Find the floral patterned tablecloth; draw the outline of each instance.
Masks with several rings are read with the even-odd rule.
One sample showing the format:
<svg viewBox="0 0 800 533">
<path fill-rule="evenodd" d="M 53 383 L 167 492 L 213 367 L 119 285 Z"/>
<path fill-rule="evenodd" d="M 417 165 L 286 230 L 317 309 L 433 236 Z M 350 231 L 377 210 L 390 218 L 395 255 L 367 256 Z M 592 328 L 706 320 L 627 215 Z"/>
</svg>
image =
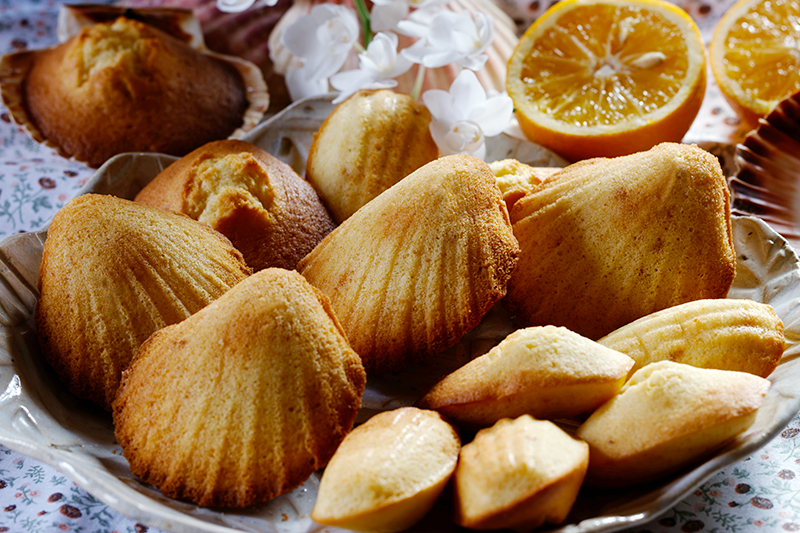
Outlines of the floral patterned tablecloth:
<svg viewBox="0 0 800 533">
<path fill-rule="evenodd" d="M 759 452 L 719 472 L 684 500 L 651 523 L 632 531 L 639 533 L 682 532 L 704 531 L 713 532 L 800 531 L 800 417 L 796 417 L 783 432 Z M 66 531 L 103 533 L 156 531 L 119 514 L 82 489 L 61 472 L 47 465 L 0 446 L 0 532 Z M 58 209 L 74 196 L 94 170 L 55 155 L 52 150 L 34 142 L 11 121 L 8 111 L 0 105 L 0 239 L 15 233 L 36 230 L 44 226 Z M 0 0 L 0 54 L 28 48 L 40 48 L 55 43 L 58 2 L 46 0 Z M 731 152 L 727 148 L 745 133 L 734 113 L 724 102 L 712 80 L 699 116 L 685 138 L 686 142 L 697 142 L 724 158 Z M 731 0 L 680 2 L 697 21 L 707 40 L 719 13 L 732 4 Z M 497 0 L 523 28 L 551 3 L 534 0 Z"/>
</svg>

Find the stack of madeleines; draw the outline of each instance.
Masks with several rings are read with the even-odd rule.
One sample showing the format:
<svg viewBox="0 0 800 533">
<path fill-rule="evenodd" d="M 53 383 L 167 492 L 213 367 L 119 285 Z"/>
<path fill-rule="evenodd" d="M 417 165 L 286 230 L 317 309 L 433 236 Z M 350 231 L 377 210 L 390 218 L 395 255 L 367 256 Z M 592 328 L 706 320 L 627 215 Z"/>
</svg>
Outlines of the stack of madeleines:
<svg viewBox="0 0 800 533">
<path fill-rule="evenodd" d="M 736 270 L 726 183 L 716 158 L 696 147 L 669 143 L 630 156 L 585 161 L 560 169 L 536 169 L 512 160 L 488 164 L 471 156 L 423 157 L 409 169 L 394 135 L 430 149 L 429 116 L 392 91 L 361 91 L 336 108 L 314 139 L 305 179 L 266 152 L 237 140 L 206 144 L 166 169 L 132 201 L 97 195 L 78 197 L 58 213 L 50 226 L 39 277 L 40 298 L 35 317 L 43 353 L 73 393 L 112 411 L 117 437 L 134 474 L 169 496 L 205 506 L 244 507 L 284 494 L 324 467 L 313 520 L 359 531 L 393 532 L 409 528 L 430 510 L 447 486 L 452 486 L 454 521 L 465 528 L 529 530 L 566 521 L 581 486 L 626 487 L 670 476 L 730 443 L 752 424 L 785 348 L 782 321 L 767 304 L 725 299 Z M 368 377 L 426 364 L 431 357 L 458 343 L 499 302 L 513 313 L 516 330 L 492 349 L 442 378 L 412 406 L 378 414 L 353 430 Z M 379 129 L 363 117 L 365 108 L 380 108 Z M 344 128 L 352 142 L 339 143 Z"/>
</svg>

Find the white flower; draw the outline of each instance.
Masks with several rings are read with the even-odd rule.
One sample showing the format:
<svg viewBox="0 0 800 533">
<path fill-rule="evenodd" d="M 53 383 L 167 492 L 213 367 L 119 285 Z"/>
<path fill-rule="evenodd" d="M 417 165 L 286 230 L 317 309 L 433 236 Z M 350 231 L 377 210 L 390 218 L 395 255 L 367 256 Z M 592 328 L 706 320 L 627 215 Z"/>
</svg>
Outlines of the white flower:
<svg viewBox="0 0 800 533">
<path fill-rule="evenodd" d="M 341 69 L 359 36 L 359 25 L 357 17 L 353 11 L 341 5 L 329 4 L 318 4 L 306 15 L 299 18 L 287 28 L 281 36 L 281 42 L 299 61 L 295 62 L 286 75 L 288 87 L 293 100 L 298 99 L 300 94 L 307 96 L 327 92 L 327 80 Z"/>
<path fill-rule="evenodd" d="M 370 43 L 366 51 L 359 54 L 359 69 L 342 72 L 335 75 L 331 78 L 331 85 L 342 93 L 332 102 L 336 105 L 360 89 L 365 88 L 372 89 L 393 87 L 397 85 L 396 77 L 401 75 L 410 69 L 413 64 L 409 60 L 397 54 L 398 38 L 394 33 L 379 32 Z"/>
<path fill-rule="evenodd" d="M 373 0 L 373 7 L 370 15 L 371 27 L 373 31 L 398 30 L 398 23 L 406 17 L 412 9 L 421 9 L 426 10 L 446 4 L 448 0 Z"/>
<path fill-rule="evenodd" d="M 438 12 L 430 21 L 429 31 L 415 43 L 401 52 L 412 61 L 421 64 L 428 68 L 437 68 L 453 63 L 472 70 L 482 69 L 488 57 L 484 54 L 491 44 L 494 32 L 492 19 L 481 13 L 475 13 L 474 18 L 465 13 L 459 13 L 443 10 Z"/>
<path fill-rule="evenodd" d="M 467 154 L 483 159 L 486 153 L 485 138 L 500 134 L 510 121 L 513 111 L 513 102 L 507 94 L 499 94 L 489 98 L 472 70 L 463 70 L 452 83 L 449 91 L 439 90 L 430 90 L 423 93 L 422 98 L 433 119 L 430 128 L 431 133 L 442 155 Z"/>
<path fill-rule="evenodd" d="M 216 5 L 219 10 L 223 12 L 234 13 L 242 12 L 246 10 L 256 3 L 256 0 L 217 0 Z M 261 0 L 261 4 L 268 6 L 275 6 L 278 0 Z"/>
</svg>

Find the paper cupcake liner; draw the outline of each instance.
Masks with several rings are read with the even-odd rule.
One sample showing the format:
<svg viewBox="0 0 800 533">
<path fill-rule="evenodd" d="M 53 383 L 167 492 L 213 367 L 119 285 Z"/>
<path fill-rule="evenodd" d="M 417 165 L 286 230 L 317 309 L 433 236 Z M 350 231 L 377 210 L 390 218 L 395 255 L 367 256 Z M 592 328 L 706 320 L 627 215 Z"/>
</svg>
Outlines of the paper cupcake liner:
<svg viewBox="0 0 800 533">
<path fill-rule="evenodd" d="M 269 92 L 261 70 L 251 62 L 238 57 L 211 52 L 205 46 L 199 24 L 190 11 L 175 9 L 155 9 L 133 10 L 119 7 L 90 5 L 63 6 L 59 13 L 58 30 L 60 41 L 68 40 L 86 26 L 105 20 L 112 20 L 118 16 L 135 14 L 131 17 L 145 22 L 158 21 L 154 25 L 189 44 L 201 53 L 228 64 L 241 75 L 248 106 L 243 113 L 242 124 L 227 137 L 236 140 L 255 127 L 263 118 L 269 106 Z M 33 140 L 49 147 L 65 158 L 86 163 L 86 161 L 69 153 L 47 139 L 30 118 L 25 104 L 24 89 L 25 80 L 35 61 L 37 55 L 51 48 L 35 50 L 25 50 L 5 55 L 0 58 L 0 95 L 12 118 Z"/>
</svg>

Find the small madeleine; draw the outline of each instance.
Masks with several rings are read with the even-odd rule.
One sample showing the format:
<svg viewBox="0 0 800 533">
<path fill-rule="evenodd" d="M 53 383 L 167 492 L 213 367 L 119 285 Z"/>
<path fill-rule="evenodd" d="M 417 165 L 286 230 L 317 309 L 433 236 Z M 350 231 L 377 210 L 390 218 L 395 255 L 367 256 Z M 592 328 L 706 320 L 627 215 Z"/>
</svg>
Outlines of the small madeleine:
<svg viewBox="0 0 800 533">
<path fill-rule="evenodd" d="M 644 317 L 618 329 L 599 340 L 600 344 L 627 354 L 636 361 L 631 373 L 648 364 L 663 360 L 670 360 L 699 367 L 748 372 L 766 378 L 778 365 L 785 347 L 784 327 L 781 320 L 769 305 L 749 300 L 735 299 L 699 300 L 668 308 Z"/>
<path fill-rule="evenodd" d="M 513 420 L 503 419 L 490 428 L 479 431 L 474 440 L 463 446 L 454 478 L 455 494 L 455 522 L 461 526 L 473 529 L 512 529 L 516 531 L 530 531 L 545 523 L 558 524 L 565 520 L 574 503 L 586 472 L 589 456 L 588 445 L 572 437 L 549 421 L 538 421 L 526 415 Z"/>
<path fill-rule="evenodd" d="M 408 407 L 378 414 L 351 432 L 340 445 L 324 472 L 315 506 L 311 515 L 312 519 L 323 524 L 361 531 L 390 533 L 406 529 L 418 521 L 430 510 L 455 469 L 460 447 L 460 440 L 454 429 L 435 412 Z"/>
<path fill-rule="evenodd" d="M 591 454 L 587 481 L 599 486 L 618 487 L 629 486 L 663 477 L 707 455 L 733 439 L 751 425 L 770 385 L 770 381 L 749 373 L 700 368 L 670 361 L 662 361 L 645 366 L 632 376 L 618 395 L 594 412 L 578 429 L 576 436 L 589 444 Z"/>
<path fill-rule="evenodd" d="M 458 424 L 473 427 L 487 427 L 502 418 L 513 418 L 526 413 L 541 420 L 574 416 L 594 410 L 611 398 L 620 390 L 634 361 L 628 356 L 594 342 L 564 328 L 545 326 L 528 328 L 516 331 L 487 353 L 479 357 L 442 379 L 418 402 L 421 407 L 434 409 L 446 415 Z"/>
</svg>

